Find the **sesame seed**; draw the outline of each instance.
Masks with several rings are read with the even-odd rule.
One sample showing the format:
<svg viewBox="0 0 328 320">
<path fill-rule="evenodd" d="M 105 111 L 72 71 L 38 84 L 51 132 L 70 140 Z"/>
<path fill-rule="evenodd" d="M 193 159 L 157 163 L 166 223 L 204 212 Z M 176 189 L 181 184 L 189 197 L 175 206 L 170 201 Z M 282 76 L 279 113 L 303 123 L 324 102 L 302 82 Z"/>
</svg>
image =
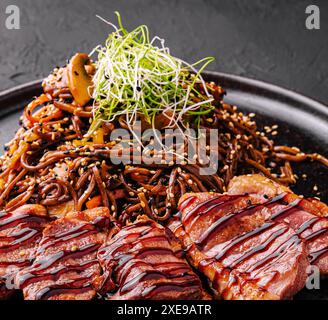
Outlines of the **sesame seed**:
<svg viewBox="0 0 328 320">
<path fill-rule="evenodd" d="M 24 256 L 26 253 L 26 251 L 25 250 L 21 250 L 19 253 L 20 256 Z"/>
</svg>

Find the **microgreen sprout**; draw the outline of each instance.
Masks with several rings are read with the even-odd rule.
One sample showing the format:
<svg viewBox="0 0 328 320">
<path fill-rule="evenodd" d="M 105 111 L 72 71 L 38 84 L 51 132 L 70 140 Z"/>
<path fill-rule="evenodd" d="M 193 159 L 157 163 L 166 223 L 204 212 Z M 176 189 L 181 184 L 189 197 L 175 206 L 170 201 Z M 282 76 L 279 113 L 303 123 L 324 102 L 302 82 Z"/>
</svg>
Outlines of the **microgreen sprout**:
<svg viewBox="0 0 328 320">
<path fill-rule="evenodd" d="M 168 118 L 168 128 L 185 128 L 189 126 L 185 116 L 192 116 L 198 124 L 200 116 L 210 112 L 215 108 L 212 104 L 213 98 L 209 93 L 201 73 L 204 69 L 215 58 L 209 57 L 201 60 L 194 64 L 190 64 L 178 58 L 172 56 L 163 39 L 156 37 L 150 39 L 148 27 L 143 24 L 129 33 L 123 26 L 120 16 L 116 11 L 118 19 L 118 27 L 111 24 L 115 31 L 110 34 L 104 46 L 98 46 L 93 50 L 99 55 L 96 64 L 96 72 L 94 76 L 94 85 L 93 96 L 94 100 L 93 121 L 89 131 L 89 135 L 98 128 L 103 121 L 112 121 L 121 114 L 125 116 L 127 125 L 133 134 L 132 127 L 140 114 L 154 129 L 156 116 L 162 114 Z"/>
</svg>

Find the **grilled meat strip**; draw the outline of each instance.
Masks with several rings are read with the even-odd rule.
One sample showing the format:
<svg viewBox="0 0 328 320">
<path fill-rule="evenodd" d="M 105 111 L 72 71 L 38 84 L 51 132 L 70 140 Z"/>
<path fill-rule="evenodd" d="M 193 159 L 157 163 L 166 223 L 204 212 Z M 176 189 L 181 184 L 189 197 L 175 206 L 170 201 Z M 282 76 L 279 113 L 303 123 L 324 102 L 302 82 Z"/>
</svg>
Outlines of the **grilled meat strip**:
<svg viewBox="0 0 328 320">
<path fill-rule="evenodd" d="M 280 186 L 265 177 L 258 175 L 246 175 L 233 178 L 228 189 L 228 193 L 233 195 L 240 194 L 247 194 L 253 203 L 260 202 L 264 206 L 269 209 L 269 215 L 266 216 L 266 220 L 282 221 L 290 226 L 306 244 L 308 249 L 310 262 L 319 267 L 321 273 L 328 274 L 328 218 L 328 206 L 316 199 L 305 199 L 298 196 L 285 187 Z M 258 205 L 258 210 L 262 207 Z"/>
<path fill-rule="evenodd" d="M 36 257 L 32 265 L 18 273 L 16 280 L 17 285 L 23 290 L 24 298 L 28 300 L 88 300 L 94 298 L 96 294 L 96 290 L 101 281 L 101 269 L 97 257 L 97 252 L 100 246 L 105 242 L 108 235 L 107 230 L 112 227 L 108 208 L 95 208 L 95 209 L 71 213 L 62 218 L 50 223 L 43 231 L 42 238 L 37 248 Z"/>
<path fill-rule="evenodd" d="M 42 236 L 42 231 L 44 227 L 49 221 L 46 210 L 42 205 L 25 205 L 11 212 L 0 212 L 0 299 L 8 298 L 15 291 L 14 276 L 17 272 L 23 268 L 30 266 L 35 256 L 36 251 L 36 247 Z"/>
<path fill-rule="evenodd" d="M 152 299 L 197 299 L 208 298 L 202 288 L 201 281 L 184 259 L 180 244 L 170 230 L 145 217 L 140 217 L 136 222 L 123 228 L 99 250 L 98 255 L 101 265 L 105 271 L 105 280 L 103 290 L 109 292 L 113 292 L 113 294 L 108 296 L 108 299 L 123 300 Z"/>
<path fill-rule="evenodd" d="M 218 296 L 224 299 L 282 299 L 291 297 L 304 286 L 307 275 L 305 270 L 308 266 L 307 253 L 305 246 L 296 233 L 284 223 L 266 222 L 270 217 L 270 210 L 263 206 L 256 207 L 250 200 L 257 201 L 247 196 L 214 194 L 214 193 L 185 194 L 179 201 L 179 213 L 171 222 L 169 227 L 181 241 L 191 264 L 207 277 Z"/>
</svg>

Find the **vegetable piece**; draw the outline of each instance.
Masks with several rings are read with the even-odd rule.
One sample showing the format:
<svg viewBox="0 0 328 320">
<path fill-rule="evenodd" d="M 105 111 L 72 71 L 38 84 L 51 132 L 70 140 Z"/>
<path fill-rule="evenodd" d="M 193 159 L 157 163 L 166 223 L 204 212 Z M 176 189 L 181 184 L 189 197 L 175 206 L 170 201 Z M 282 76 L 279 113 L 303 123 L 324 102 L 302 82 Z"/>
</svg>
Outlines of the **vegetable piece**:
<svg viewBox="0 0 328 320">
<path fill-rule="evenodd" d="M 14 169 L 17 163 L 20 159 L 23 154 L 29 149 L 29 146 L 27 142 L 23 140 L 21 140 L 18 148 L 14 153 L 12 157 L 11 157 L 7 167 L 0 175 L 0 179 L 7 178 L 8 174 L 9 174 L 10 170 Z"/>
<path fill-rule="evenodd" d="M 38 112 L 38 111 L 33 114 L 34 109 L 39 106 L 43 104 L 52 100 L 51 96 L 47 94 L 41 94 L 41 95 L 28 104 L 24 111 L 24 114 L 26 118 L 30 123 L 30 127 L 32 127 L 35 122 L 39 122 L 40 118 Z"/>
<path fill-rule="evenodd" d="M 87 141 L 84 139 L 82 140 L 73 140 L 73 143 L 74 147 L 83 147 L 89 145 L 87 146 L 92 146 L 95 144 L 92 142 Z"/>
<path fill-rule="evenodd" d="M 102 199 L 101 195 L 98 195 L 94 197 L 90 200 L 86 202 L 86 206 L 88 209 L 92 209 L 98 207 L 102 205 Z"/>
<path fill-rule="evenodd" d="M 28 144 L 23 140 L 21 140 L 18 148 L 15 152 L 12 157 L 9 165 L 8 168 L 13 169 L 18 161 L 24 152 L 25 153 L 28 149 Z"/>
<path fill-rule="evenodd" d="M 89 91 L 93 84 L 92 81 L 92 77 L 87 73 L 86 68 L 86 64 L 88 64 L 90 60 L 88 55 L 84 53 L 76 53 L 71 59 L 68 65 L 67 71 L 68 85 L 72 95 L 73 95 L 74 99 L 78 106 L 82 107 L 90 101 L 91 97 Z"/>
<path fill-rule="evenodd" d="M 25 137 L 25 141 L 29 143 L 30 143 L 37 140 L 39 137 L 38 135 L 33 132 L 28 132 Z"/>
<path fill-rule="evenodd" d="M 50 217 L 62 218 L 63 217 L 67 214 L 73 211 L 74 211 L 74 201 L 73 200 L 66 202 L 62 203 L 52 206 L 47 206 L 48 213 Z"/>
<path fill-rule="evenodd" d="M 6 181 L 4 179 L 0 179 L 0 193 L 5 187 Z"/>
<path fill-rule="evenodd" d="M 96 144 L 103 144 L 104 142 L 104 132 L 102 128 L 100 128 L 96 130 L 93 135 L 93 143 Z"/>
</svg>

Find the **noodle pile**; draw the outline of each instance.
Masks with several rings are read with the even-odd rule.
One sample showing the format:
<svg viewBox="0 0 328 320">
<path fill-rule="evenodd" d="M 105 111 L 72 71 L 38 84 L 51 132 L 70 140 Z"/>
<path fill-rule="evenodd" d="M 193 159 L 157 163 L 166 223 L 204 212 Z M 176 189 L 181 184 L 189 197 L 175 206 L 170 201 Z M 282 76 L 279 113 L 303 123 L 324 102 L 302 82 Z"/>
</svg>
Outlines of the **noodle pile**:
<svg viewBox="0 0 328 320">
<path fill-rule="evenodd" d="M 114 129 L 121 128 L 126 129 L 126 123 L 119 117 L 111 122 L 104 122 L 88 141 L 83 136 L 88 132 L 93 115 L 92 111 L 93 105 L 92 99 L 85 107 L 78 107 L 67 83 L 66 68 L 55 69 L 43 84 L 44 93 L 35 99 L 25 108 L 21 121 L 21 126 L 14 138 L 5 146 L 5 152 L 0 161 L 0 207 L 6 210 L 11 210 L 28 203 L 45 205 L 53 215 L 70 210 L 82 210 L 99 206 L 105 206 L 123 223 L 134 220 L 139 214 L 146 214 L 156 221 L 166 221 L 175 213 L 179 198 L 186 192 L 225 192 L 229 182 L 235 175 L 259 172 L 284 185 L 294 184 L 296 180 L 291 163 L 309 159 L 318 161 L 328 167 L 328 160 L 317 154 L 305 154 L 295 147 L 278 146 L 263 132 L 259 132 L 252 114 L 248 115 L 239 112 L 236 107 L 223 102 L 224 90 L 215 83 L 207 83 L 207 88 L 214 97 L 212 104 L 215 108 L 210 113 L 201 116 L 199 127 L 208 130 L 214 128 L 219 130 L 219 142 L 216 150 L 219 158 L 219 168 L 216 175 L 204 176 L 200 175 L 199 170 L 202 164 L 166 164 L 114 165 L 109 158 L 116 141 L 109 141 L 109 135 Z M 87 72 L 92 75 L 96 70 L 88 67 Z M 199 90 L 203 89 L 199 83 Z"/>
</svg>

